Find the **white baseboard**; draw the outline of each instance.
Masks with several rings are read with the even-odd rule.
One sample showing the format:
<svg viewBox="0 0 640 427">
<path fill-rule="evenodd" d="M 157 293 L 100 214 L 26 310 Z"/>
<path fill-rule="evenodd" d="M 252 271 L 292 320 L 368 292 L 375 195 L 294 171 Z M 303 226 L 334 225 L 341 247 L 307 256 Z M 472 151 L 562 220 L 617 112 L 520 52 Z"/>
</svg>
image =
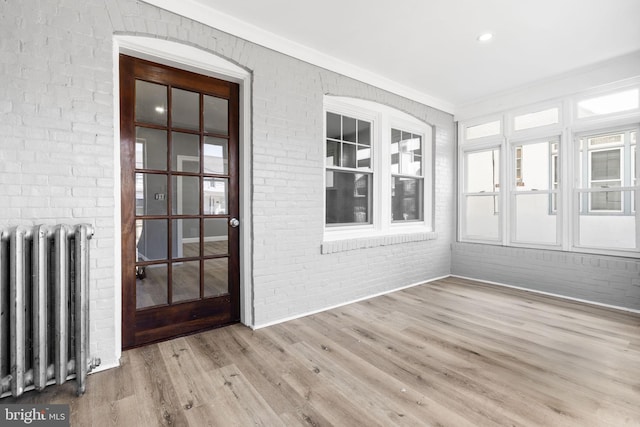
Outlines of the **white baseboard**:
<svg viewBox="0 0 640 427">
<path fill-rule="evenodd" d="M 254 330 L 260 329 L 293 320 L 305 317 L 351 304 L 377 297 L 424 284 L 449 277 L 450 275 L 443 276 L 434 278 L 403 286 L 371 295 L 359 298 L 342 303 L 315 310 L 280 319 L 274 321 L 251 325 L 246 325 Z"/>
<path fill-rule="evenodd" d="M 640 314 L 640 310 L 637 310 L 625 307 L 606 304 L 588 300 L 581 299 L 553 293 L 522 287 L 486 280 L 452 274 L 451 277 L 475 281 L 488 284 L 509 288 L 533 293 L 571 301 L 577 302 L 609 309 L 611 309 L 633 313 Z"/>
</svg>

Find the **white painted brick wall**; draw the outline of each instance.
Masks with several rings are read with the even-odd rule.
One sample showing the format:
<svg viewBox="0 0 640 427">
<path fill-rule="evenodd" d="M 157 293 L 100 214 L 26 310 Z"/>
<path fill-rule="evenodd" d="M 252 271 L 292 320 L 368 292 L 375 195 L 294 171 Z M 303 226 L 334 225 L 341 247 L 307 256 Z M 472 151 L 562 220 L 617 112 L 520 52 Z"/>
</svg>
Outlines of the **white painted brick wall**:
<svg viewBox="0 0 640 427">
<path fill-rule="evenodd" d="M 451 274 L 521 287 L 568 297 L 636 310 L 640 310 L 640 260 L 637 259 L 543 250 L 515 248 L 465 243 L 454 243 L 453 248 Z"/>
<path fill-rule="evenodd" d="M 453 227 L 454 125 L 450 115 L 238 39 L 224 33 L 135 0 L 55 0 L 48 2 L 26 0 L 18 2 L 0 1 L 0 226 L 86 222 L 95 225 L 96 234 L 91 244 L 91 352 L 106 364 L 116 363 L 118 326 L 116 317 L 120 278 L 116 276 L 114 209 L 116 205 L 114 144 L 112 34 L 134 34 L 165 38 L 211 51 L 253 71 L 252 130 L 252 191 L 254 315 L 256 324 L 265 324 L 450 273 L 450 246 Z M 437 239 L 385 245 L 322 255 L 321 250 L 324 220 L 323 179 L 322 101 L 325 93 L 363 98 L 399 108 L 436 126 L 435 216 Z"/>
<path fill-rule="evenodd" d="M 110 24 L 103 3 L 95 1 L 0 2 L 0 82 L 0 176 L 0 226 L 67 223 L 90 223 L 97 230 L 91 245 L 91 280 L 90 289 L 92 297 L 91 353 L 110 365 L 116 362 L 115 321 L 114 232 L 113 96 Z"/>
</svg>

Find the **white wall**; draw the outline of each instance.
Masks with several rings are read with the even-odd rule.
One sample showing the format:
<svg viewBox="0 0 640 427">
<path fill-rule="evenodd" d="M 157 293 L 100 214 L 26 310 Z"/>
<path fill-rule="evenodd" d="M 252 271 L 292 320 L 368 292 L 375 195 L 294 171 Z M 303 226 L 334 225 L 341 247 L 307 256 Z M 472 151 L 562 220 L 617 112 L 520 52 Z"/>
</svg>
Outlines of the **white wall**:
<svg viewBox="0 0 640 427">
<path fill-rule="evenodd" d="M 453 251 L 452 274 L 541 292 L 633 310 L 640 311 L 640 263 L 637 259 L 566 252 L 468 243 L 455 243 L 452 247 Z"/>
<path fill-rule="evenodd" d="M 94 225 L 97 233 L 91 244 L 91 355 L 102 359 L 103 367 L 118 364 L 120 325 L 120 279 L 117 266 L 119 238 L 116 221 L 119 195 L 117 128 L 114 99 L 118 89 L 114 85 L 113 34 L 159 37 L 217 54 L 248 70 L 252 75 L 251 123 L 252 141 L 246 141 L 251 177 L 246 187 L 250 192 L 253 245 L 249 282 L 254 322 L 259 326 L 449 274 L 454 215 L 454 127 L 451 115 L 253 44 L 201 24 L 135 0 L 74 1 L 39 2 L 28 0 L 0 5 L 0 194 L 2 202 L 0 226 L 41 223 L 86 222 Z M 359 246 L 347 242 L 322 253 L 324 220 L 323 201 L 324 153 L 322 103 L 324 94 L 358 97 L 395 107 L 435 126 L 435 234 L 424 239 L 402 238 Z"/>
</svg>

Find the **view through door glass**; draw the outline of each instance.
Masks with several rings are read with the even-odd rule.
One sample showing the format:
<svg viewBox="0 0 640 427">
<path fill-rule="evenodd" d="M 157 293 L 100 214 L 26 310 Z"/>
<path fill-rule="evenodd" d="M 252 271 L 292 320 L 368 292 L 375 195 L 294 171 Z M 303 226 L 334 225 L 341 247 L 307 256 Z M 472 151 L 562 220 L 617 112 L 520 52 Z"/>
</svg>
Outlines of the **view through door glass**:
<svg viewBox="0 0 640 427">
<path fill-rule="evenodd" d="M 128 70 L 121 85 L 122 112 L 123 260 L 123 334 L 126 347 L 164 339 L 177 335 L 237 321 L 239 316 L 238 241 L 237 223 L 238 211 L 237 141 L 238 127 L 238 90 L 235 84 L 128 57 L 121 56 L 121 70 Z"/>
</svg>

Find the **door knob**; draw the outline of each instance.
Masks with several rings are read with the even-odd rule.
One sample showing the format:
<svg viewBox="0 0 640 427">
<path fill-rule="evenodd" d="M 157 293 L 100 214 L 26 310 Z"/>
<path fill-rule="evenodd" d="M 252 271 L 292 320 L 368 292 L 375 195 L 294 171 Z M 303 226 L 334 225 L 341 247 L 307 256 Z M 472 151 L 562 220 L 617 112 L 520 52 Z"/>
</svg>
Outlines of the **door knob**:
<svg viewBox="0 0 640 427">
<path fill-rule="evenodd" d="M 236 218 L 231 218 L 229 221 L 229 225 L 234 228 L 238 227 L 240 223 L 238 219 Z"/>
</svg>

